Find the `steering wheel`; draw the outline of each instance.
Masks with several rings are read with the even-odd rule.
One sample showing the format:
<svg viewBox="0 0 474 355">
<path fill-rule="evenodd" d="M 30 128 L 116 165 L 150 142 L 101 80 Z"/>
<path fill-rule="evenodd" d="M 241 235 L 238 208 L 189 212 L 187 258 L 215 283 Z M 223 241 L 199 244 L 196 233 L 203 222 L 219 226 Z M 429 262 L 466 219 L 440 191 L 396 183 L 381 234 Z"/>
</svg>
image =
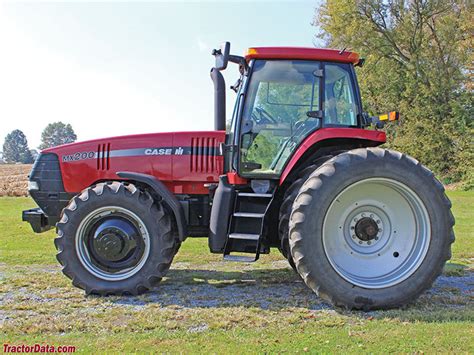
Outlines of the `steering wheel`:
<svg viewBox="0 0 474 355">
<path fill-rule="evenodd" d="M 306 134 L 312 130 L 319 124 L 319 120 L 314 120 L 310 118 L 311 119 L 297 121 L 294 125 L 292 137 L 297 137 Z"/>
<path fill-rule="evenodd" d="M 252 113 L 252 118 L 257 124 L 261 124 L 278 123 L 276 119 L 264 109 L 260 107 L 255 107 L 253 112 Z M 258 113 L 258 117 L 257 115 L 256 113 Z"/>
</svg>

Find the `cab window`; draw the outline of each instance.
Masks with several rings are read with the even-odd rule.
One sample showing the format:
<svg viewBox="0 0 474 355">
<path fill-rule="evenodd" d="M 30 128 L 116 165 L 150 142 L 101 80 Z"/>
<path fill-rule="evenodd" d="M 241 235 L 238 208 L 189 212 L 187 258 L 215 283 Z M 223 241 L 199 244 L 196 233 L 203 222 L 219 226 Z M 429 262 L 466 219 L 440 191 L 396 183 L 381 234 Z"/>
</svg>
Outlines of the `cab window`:
<svg viewBox="0 0 474 355">
<path fill-rule="evenodd" d="M 357 105 L 355 99 L 354 86 L 352 85 L 350 68 L 348 64 L 343 64 L 327 63 L 324 67 L 325 80 L 324 91 L 324 121 L 326 125 L 345 126 L 357 126 Z"/>
</svg>

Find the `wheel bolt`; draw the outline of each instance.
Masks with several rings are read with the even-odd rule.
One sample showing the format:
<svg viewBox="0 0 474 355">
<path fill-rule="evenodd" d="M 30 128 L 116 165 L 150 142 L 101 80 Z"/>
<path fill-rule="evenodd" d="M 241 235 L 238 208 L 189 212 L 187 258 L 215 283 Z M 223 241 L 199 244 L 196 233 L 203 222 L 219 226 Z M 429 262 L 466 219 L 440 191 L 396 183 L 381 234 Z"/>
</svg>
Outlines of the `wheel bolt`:
<svg viewBox="0 0 474 355">
<path fill-rule="evenodd" d="M 376 237 L 373 239 L 377 240 L 380 238 Z"/>
<path fill-rule="evenodd" d="M 359 220 L 356 218 L 354 218 L 354 222 L 357 222 Z"/>
<path fill-rule="evenodd" d="M 365 214 L 363 213 L 360 215 L 363 217 L 365 217 Z"/>
<path fill-rule="evenodd" d="M 371 245 L 371 242 L 369 241 L 366 242 L 368 243 L 366 244 Z"/>
<path fill-rule="evenodd" d="M 379 224 L 382 222 L 379 220 L 377 220 L 376 223 Z"/>
<path fill-rule="evenodd" d="M 364 242 L 360 241 L 359 240 L 359 244 L 362 244 Z"/>
<path fill-rule="evenodd" d="M 354 230 L 356 228 L 353 226 L 351 226 L 351 230 Z"/>
<path fill-rule="evenodd" d="M 370 216 L 373 220 L 374 216 L 372 213 Z"/>
<path fill-rule="evenodd" d="M 355 239 L 357 237 L 354 235 L 352 235 L 352 238 Z"/>
</svg>

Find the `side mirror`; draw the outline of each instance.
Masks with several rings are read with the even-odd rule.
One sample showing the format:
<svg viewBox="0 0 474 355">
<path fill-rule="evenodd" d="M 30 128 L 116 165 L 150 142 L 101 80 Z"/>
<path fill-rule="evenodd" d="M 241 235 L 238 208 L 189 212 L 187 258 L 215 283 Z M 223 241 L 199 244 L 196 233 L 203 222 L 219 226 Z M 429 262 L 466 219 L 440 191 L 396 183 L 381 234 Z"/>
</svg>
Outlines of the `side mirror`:
<svg viewBox="0 0 474 355">
<path fill-rule="evenodd" d="M 213 49 L 212 54 L 215 58 L 215 68 L 218 70 L 222 70 L 226 69 L 229 60 L 230 50 L 230 42 L 225 42 L 221 44 L 220 49 Z"/>
<path fill-rule="evenodd" d="M 360 117 L 361 119 L 361 123 L 363 127 L 369 127 L 372 123 L 372 117 L 368 114 L 370 113 L 363 111 Z"/>
</svg>

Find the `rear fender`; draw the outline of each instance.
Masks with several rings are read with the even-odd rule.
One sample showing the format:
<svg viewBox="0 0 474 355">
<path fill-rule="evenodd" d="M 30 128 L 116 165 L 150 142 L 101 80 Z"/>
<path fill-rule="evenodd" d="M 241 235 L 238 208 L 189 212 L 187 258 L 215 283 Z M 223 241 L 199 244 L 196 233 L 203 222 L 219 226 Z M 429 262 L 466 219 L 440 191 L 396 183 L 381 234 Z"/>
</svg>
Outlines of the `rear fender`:
<svg viewBox="0 0 474 355">
<path fill-rule="evenodd" d="M 184 210 L 182 206 L 174 195 L 167 189 L 165 185 L 154 176 L 140 173 L 130 172 L 117 172 L 117 174 L 120 178 L 128 180 L 135 181 L 147 186 L 149 188 L 156 194 L 162 198 L 169 207 L 174 215 L 178 230 L 178 234 L 180 241 L 184 241 L 187 236 L 187 227 L 185 215 Z"/>
<path fill-rule="evenodd" d="M 280 186 L 286 181 L 293 171 L 295 171 L 307 161 L 316 155 L 328 154 L 335 151 L 366 147 L 378 146 L 386 142 L 386 137 L 385 132 L 379 131 L 351 128 L 322 128 L 310 134 L 296 150 L 283 171 L 280 177 Z"/>
</svg>

